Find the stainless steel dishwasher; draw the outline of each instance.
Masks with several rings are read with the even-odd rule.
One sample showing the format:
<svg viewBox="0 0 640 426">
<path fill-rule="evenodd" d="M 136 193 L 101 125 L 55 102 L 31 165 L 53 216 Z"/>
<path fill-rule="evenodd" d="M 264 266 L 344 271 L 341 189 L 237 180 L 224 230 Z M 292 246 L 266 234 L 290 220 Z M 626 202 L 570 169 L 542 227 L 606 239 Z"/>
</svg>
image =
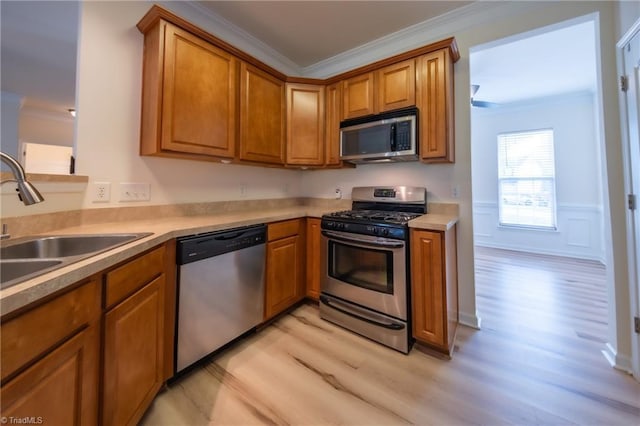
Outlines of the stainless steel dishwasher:
<svg viewBox="0 0 640 426">
<path fill-rule="evenodd" d="M 177 242 L 178 285 L 176 353 L 176 373 L 181 371 L 252 329 L 263 321 L 264 297 L 266 225 L 253 226 L 233 229 L 188 237 L 179 238 Z"/>
</svg>

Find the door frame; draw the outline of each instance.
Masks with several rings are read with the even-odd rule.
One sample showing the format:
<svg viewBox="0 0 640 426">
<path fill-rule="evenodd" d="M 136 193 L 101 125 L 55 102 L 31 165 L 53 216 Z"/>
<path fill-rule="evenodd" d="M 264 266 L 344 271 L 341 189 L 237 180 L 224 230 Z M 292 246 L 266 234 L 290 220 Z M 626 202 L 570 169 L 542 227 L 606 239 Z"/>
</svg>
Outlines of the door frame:
<svg viewBox="0 0 640 426">
<path fill-rule="evenodd" d="M 640 317 L 640 269 L 638 265 L 640 257 L 640 238 L 636 237 L 640 234 L 640 221 L 638 221 L 638 205 L 635 210 L 626 209 L 626 227 L 630 305 L 631 323 L 630 332 L 632 373 L 636 380 L 640 381 L 640 335 L 634 331 L 633 317 Z M 627 92 L 619 90 L 619 96 L 621 131 L 621 139 L 623 159 L 624 187 L 625 194 L 636 194 L 636 203 L 640 202 L 640 192 L 633 185 L 634 179 L 640 179 L 640 170 L 634 170 L 632 166 L 632 149 L 640 149 L 636 144 L 640 144 L 640 142 L 631 140 L 628 129 L 629 124 L 627 104 Z M 619 77 L 625 75 L 625 56 L 624 49 L 633 38 L 640 35 L 640 20 L 639 18 L 616 44 L 617 69 Z M 626 76 L 630 79 L 635 76 Z"/>
</svg>

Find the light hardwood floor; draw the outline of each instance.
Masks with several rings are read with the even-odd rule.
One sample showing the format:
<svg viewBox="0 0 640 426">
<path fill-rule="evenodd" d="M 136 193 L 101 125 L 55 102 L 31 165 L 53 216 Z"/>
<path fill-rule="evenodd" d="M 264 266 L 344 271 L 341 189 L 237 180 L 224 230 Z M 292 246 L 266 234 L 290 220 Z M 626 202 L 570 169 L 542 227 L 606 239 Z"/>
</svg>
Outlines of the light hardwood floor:
<svg viewBox="0 0 640 426">
<path fill-rule="evenodd" d="M 182 378 L 157 397 L 143 421 L 142 425 L 239 425 L 262 424 L 316 425 L 335 424 L 355 425 L 400 424 L 435 425 L 569 424 L 592 425 L 640 425 L 640 384 L 627 375 L 611 368 L 601 354 L 606 338 L 606 291 L 604 285 L 604 268 L 597 263 L 479 248 L 476 253 L 476 279 L 478 310 L 482 319 L 482 331 L 460 326 L 452 361 L 439 359 L 414 349 L 407 357 L 319 319 L 316 306 L 304 305 L 213 359 L 203 367 Z"/>
</svg>

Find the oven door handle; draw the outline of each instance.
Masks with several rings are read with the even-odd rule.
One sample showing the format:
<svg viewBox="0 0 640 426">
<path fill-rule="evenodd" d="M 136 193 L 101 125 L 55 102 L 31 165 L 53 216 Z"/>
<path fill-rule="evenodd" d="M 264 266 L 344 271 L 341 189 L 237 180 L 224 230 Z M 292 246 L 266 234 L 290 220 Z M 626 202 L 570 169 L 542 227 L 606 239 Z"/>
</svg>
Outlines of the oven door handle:
<svg viewBox="0 0 640 426">
<path fill-rule="evenodd" d="M 403 242 L 394 242 L 376 241 L 372 241 L 358 238 L 350 237 L 345 237 L 332 232 L 326 231 L 321 231 L 322 235 L 332 239 L 345 242 L 349 242 L 367 245 L 374 247 L 397 248 L 403 248 L 406 244 Z"/>
<path fill-rule="evenodd" d="M 370 318 L 365 317 L 357 313 L 351 311 L 347 306 L 340 304 L 342 306 L 336 306 L 340 303 L 332 300 L 331 300 L 325 296 L 321 295 L 320 298 L 321 303 L 344 314 L 365 322 L 381 327 L 393 330 L 401 330 L 405 328 L 405 324 L 393 323 L 385 323 L 374 320 Z"/>
</svg>

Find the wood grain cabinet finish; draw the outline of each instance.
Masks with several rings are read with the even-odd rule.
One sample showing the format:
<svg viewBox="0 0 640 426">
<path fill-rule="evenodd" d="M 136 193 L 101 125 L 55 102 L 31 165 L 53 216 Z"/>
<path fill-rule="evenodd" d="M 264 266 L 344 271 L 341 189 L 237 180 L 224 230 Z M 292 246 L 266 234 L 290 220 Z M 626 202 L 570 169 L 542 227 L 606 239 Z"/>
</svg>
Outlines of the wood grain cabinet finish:
<svg viewBox="0 0 640 426">
<path fill-rule="evenodd" d="M 376 70 L 347 79 L 342 82 L 343 92 L 343 119 L 354 118 L 383 112 L 415 105 L 416 101 L 416 84 L 415 61 L 411 59 L 388 65 Z"/>
<path fill-rule="evenodd" d="M 168 349 L 164 339 L 173 338 L 173 333 L 167 333 L 167 329 L 174 329 L 173 317 L 167 317 L 166 306 L 170 304 L 175 305 L 175 300 L 166 299 L 168 278 L 167 263 L 175 261 L 167 257 L 167 252 L 175 253 L 163 245 L 116 268 L 105 274 L 107 300 L 119 302 L 105 313 L 104 320 L 104 339 L 103 400 L 102 421 L 104 425 L 135 425 L 140 419 L 166 379 L 166 364 L 173 359 L 165 360 Z M 113 296 L 109 299 L 109 294 L 121 296 L 126 294 L 126 298 Z"/>
<path fill-rule="evenodd" d="M 136 425 L 163 384 L 164 300 L 164 275 L 161 275 L 111 310 L 105 316 L 104 365 L 103 384 L 104 388 L 103 411 L 103 425 Z"/>
<path fill-rule="evenodd" d="M 242 62 L 240 69 L 240 138 L 239 142 L 240 150 L 239 159 L 247 161 L 282 165 L 285 161 L 285 88 L 284 82 L 252 65 Z"/>
<path fill-rule="evenodd" d="M 325 113 L 325 122 L 326 126 L 325 137 L 325 153 L 326 151 L 325 162 L 326 165 L 340 165 L 340 122 L 342 118 L 342 84 L 339 82 L 326 86 L 325 104 L 326 108 Z"/>
<path fill-rule="evenodd" d="M 422 161 L 434 163 L 436 162 L 451 163 L 455 161 L 454 141 L 453 63 L 448 49 L 442 49 L 422 56 L 417 61 L 418 66 L 417 75 L 417 91 L 416 102 L 419 109 L 420 155 Z"/>
<path fill-rule="evenodd" d="M 98 419 L 99 344 L 100 330 L 100 284 L 98 280 L 93 280 L 14 317 L 2 320 L 2 385 L 0 395 L 2 416 L 19 418 L 28 417 L 42 418 L 43 424 L 62 424 L 69 425 L 96 424 Z"/>
<path fill-rule="evenodd" d="M 375 113 L 375 105 L 374 98 L 375 94 L 374 83 L 374 73 L 370 72 L 347 79 L 342 82 L 343 103 L 342 118 L 347 119 L 369 115 Z"/>
<path fill-rule="evenodd" d="M 325 91 L 324 86 L 318 85 L 286 83 L 287 103 L 287 139 L 286 164 L 301 165 L 319 166 L 324 164 L 325 160 Z"/>
<path fill-rule="evenodd" d="M 458 320 L 457 265 L 456 250 L 456 227 L 444 232 L 411 230 L 411 275 L 413 334 L 416 340 L 430 347 L 451 356 Z"/>
<path fill-rule="evenodd" d="M 289 308 L 305 296 L 304 276 L 305 230 L 303 226 L 304 221 L 299 219 L 279 222 L 268 225 L 268 237 L 266 261 L 265 306 L 265 321 Z"/>
<path fill-rule="evenodd" d="M 416 81 L 415 66 L 415 61 L 412 59 L 393 64 L 376 71 L 376 82 L 375 84 L 377 92 L 377 107 L 376 112 L 378 113 L 416 105 L 415 104 L 415 85 Z"/>
<path fill-rule="evenodd" d="M 206 159 L 233 158 L 235 154 L 236 137 L 238 61 L 235 57 L 188 32 L 161 20 L 153 29 L 145 34 L 141 144 L 141 154 Z"/>
<path fill-rule="evenodd" d="M 321 256 L 321 220 L 317 218 L 306 218 L 306 296 L 314 300 L 319 300 L 320 290 L 320 282 L 322 274 L 320 258 Z"/>
</svg>

